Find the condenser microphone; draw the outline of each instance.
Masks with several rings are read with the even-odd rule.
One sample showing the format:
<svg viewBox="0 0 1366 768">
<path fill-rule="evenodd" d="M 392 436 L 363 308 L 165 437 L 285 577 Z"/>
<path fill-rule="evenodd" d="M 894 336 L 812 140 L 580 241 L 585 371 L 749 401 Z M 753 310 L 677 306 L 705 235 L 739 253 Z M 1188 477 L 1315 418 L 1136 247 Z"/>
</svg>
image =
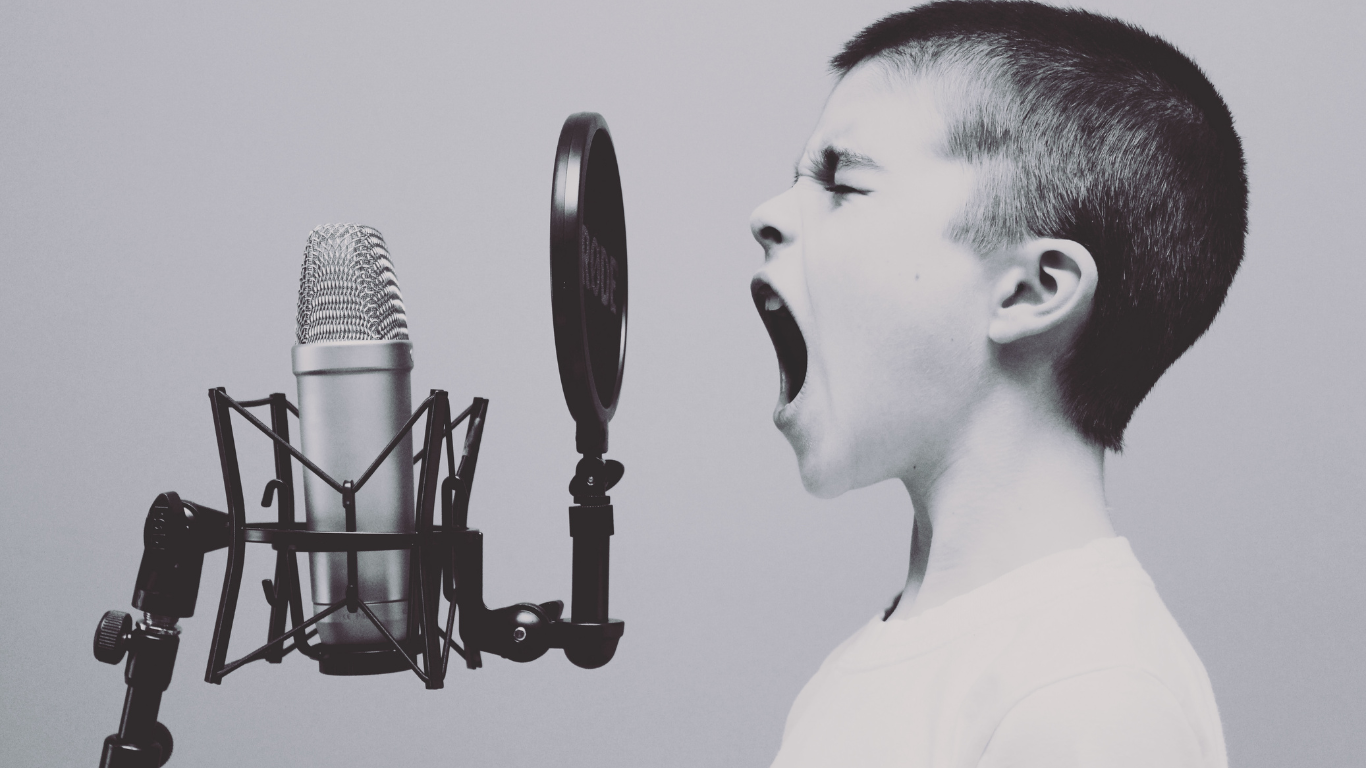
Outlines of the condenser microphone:
<svg viewBox="0 0 1366 768">
<path fill-rule="evenodd" d="M 337 481 L 357 480 L 403 427 L 411 414 L 410 374 L 413 364 L 404 305 L 384 239 L 375 229 L 350 223 L 318 226 L 309 236 L 300 279 L 297 320 L 297 343 L 292 349 L 293 372 L 297 376 L 299 419 L 303 453 Z M 356 530 L 371 532 L 412 532 L 414 528 L 413 452 L 411 434 L 405 436 L 355 495 Z M 367 604 L 396 640 L 407 639 L 409 601 L 409 554 L 408 550 L 362 551 L 356 554 L 359 599 Z M 310 557 L 312 596 L 315 614 L 347 595 L 347 552 L 311 552 Z M 312 472 L 304 472 L 307 528 L 316 531 L 346 531 L 343 496 Z M 326 617 L 317 626 L 321 643 L 333 645 L 360 645 L 386 642 L 364 613 L 341 610 Z"/>
</svg>

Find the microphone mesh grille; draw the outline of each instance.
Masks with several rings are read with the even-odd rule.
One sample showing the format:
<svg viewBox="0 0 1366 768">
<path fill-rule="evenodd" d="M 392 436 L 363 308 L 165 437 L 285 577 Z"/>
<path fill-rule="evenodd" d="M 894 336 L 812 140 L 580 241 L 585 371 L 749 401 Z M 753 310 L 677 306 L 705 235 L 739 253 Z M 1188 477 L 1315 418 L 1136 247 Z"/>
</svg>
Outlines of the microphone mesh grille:
<svg viewBox="0 0 1366 768">
<path fill-rule="evenodd" d="M 310 234 L 304 257 L 299 290 L 296 337 L 299 344 L 340 340 L 405 340 L 409 339 L 405 309 L 390 257 L 381 234 L 373 228 L 351 224 L 330 224 L 317 227 Z"/>
</svg>

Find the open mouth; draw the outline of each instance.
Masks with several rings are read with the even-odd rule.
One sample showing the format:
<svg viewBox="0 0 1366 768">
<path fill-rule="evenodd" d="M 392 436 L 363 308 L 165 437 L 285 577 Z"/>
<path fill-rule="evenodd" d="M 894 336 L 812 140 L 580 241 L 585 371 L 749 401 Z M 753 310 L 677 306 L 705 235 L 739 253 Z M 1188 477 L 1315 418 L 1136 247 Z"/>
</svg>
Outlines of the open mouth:
<svg viewBox="0 0 1366 768">
<path fill-rule="evenodd" d="M 785 403 L 791 403 L 802 388 L 807 373 L 808 355 L 804 338 L 795 319 L 786 304 L 767 282 L 756 278 L 751 284 L 751 292 L 757 309 L 767 329 L 776 351 L 782 380 L 782 391 Z"/>
</svg>

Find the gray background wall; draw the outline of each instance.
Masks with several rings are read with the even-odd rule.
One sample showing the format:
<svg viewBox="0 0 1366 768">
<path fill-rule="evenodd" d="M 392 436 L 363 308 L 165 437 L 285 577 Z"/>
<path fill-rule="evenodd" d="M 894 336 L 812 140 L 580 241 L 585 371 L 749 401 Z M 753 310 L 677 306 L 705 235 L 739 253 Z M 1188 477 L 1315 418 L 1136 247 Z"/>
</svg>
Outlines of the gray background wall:
<svg viewBox="0 0 1366 768">
<path fill-rule="evenodd" d="M 187 621 L 176 679 L 162 706 L 182 766 L 361 765 L 393 760 L 461 765 L 766 765 L 776 750 L 788 704 L 825 654 L 895 593 L 904 576 L 911 515 L 901 486 L 886 483 L 826 503 L 803 494 L 788 446 L 768 420 L 777 387 L 773 354 L 746 290 L 761 255 L 745 228 L 751 207 L 783 188 L 830 85 L 823 62 L 849 36 L 900 3 L 426 3 L 234 4 L 9 2 L 0 7 L 0 229 L 5 233 L 0 302 L 0 607 L 0 761 L 9 766 L 94 765 L 102 737 L 114 730 L 124 689 L 120 672 L 90 658 L 90 633 L 104 609 L 128 609 L 146 506 L 164 489 L 223 508 L 206 389 L 219 385 L 244 398 L 295 387 L 288 363 L 298 271 L 307 231 L 331 220 L 373 224 L 388 237 L 409 309 L 417 360 L 415 387 L 493 399 L 471 519 L 486 532 L 490 603 L 568 598 L 567 482 L 576 456 L 554 364 L 546 272 L 547 192 L 559 124 L 571 111 L 598 110 L 610 121 L 621 158 L 632 262 L 632 341 L 612 452 L 629 470 L 617 493 L 613 612 L 629 623 L 618 658 L 602 671 L 579 671 L 557 654 L 525 667 L 493 658 L 481 672 L 452 671 L 446 691 L 428 693 L 408 674 L 349 680 L 323 677 L 303 658 L 247 667 L 216 687 L 201 682 L 224 555 L 208 556 L 198 614 Z M 1363 265 L 1359 220 L 1362 196 L 1360 4 L 1105 0 L 1086 4 L 1164 34 L 1203 65 L 1229 101 L 1247 146 L 1253 193 L 1247 261 L 1213 330 L 1166 376 L 1135 416 L 1124 455 L 1110 460 L 1107 485 L 1117 527 L 1128 537 L 1209 668 L 1235 765 L 1352 765 L 1366 749 L 1363 552 Z M 266 607 L 252 584 L 271 574 L 265 548 L 250 552 L 234 650 L 241 654 L 264 640 Z M 242 441 L 250 500 L 269 474 L 264 442 Z"/>
</svg>

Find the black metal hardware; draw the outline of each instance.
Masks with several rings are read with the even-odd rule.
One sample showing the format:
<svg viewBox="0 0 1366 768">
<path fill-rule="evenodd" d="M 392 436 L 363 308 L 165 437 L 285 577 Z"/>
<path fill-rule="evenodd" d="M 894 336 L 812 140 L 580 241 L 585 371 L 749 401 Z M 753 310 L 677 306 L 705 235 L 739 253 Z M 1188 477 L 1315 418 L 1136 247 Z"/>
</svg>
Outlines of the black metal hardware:
<svg viewBox="0 0 1366 768">
<path fill-rule="evenodd" d="M 127 688 L 119 729 L 104 740 L 100 768 L 156 768 L 169 760 L 173 746 L 170 731 L 157 720 L 161 696 L 170 683 L 179 641 L 179 631 L 171 617 L 149 617 L 146 621 L 138 623 L 124 638 L 122 644 L 129 651 L 125 677 Z"/>
<path fill-rule="evenodd" d="M 171 678 L 180 632 L 175 620 L 193 615 L 205 553 L 227 546 L 228 556 L 205 677 L 212 684 L 254 660 L 278 663 L 295 650 L 318 662 L 322 673 L 340 675 L 375 674 L 411 670 L 430 689 L 442 688 L 452 648 L 472 670 L 481 667 L 483 650 L 517 662 L 531 661 L 559 647 L 574 664 L 591 669 L 611 660 L 625 624 L 607 617 L 608 538 L 613 534 L 612 507 L 606 493 L 623 475 L 622 464 L 587 455 L 580 461 L 570 486 L 576 505 L 570 508 L 571 535 L 574 539 L 573 614 L 564 620 L 561 600 L 488 609 L 483 600 L 483 534 L 467 527 L 470 496 L 489 401 L 479 398 L 452 420 L 446 392 L 435 389 L 358 480 L 336 481 L 289 443 L 288 415 L 298 411 L 280 392 L 259 400 L 238 402 L 220 388 L 209 391 L 228 507 L 224 513 L 167 492 L 155 498 L 144 525 L 144 552 L 132 603 L 147 615 L 142 623 L 117 610 L 106 614 L 97 630 L 93 649 L 98 660 L 113 664 L 128 656 L 126 701 L 119 732 L 106 739 L 101 768 L 161 765 L 170 756 L 171 734 L 157 719 L 161 695 Z M 419 465 L 413 533 L 382 533 L 357 531 L 355 494 L 424 414 L 423 445 L 414 462 Z M 357 593 L 357 552 L 409 549 L 412 604 L 406 641 L 397 640 Z M 276 554 L 274 578 L 261 581 L 270 614 L 266 643 L 234 662 L 227 659 L 245 559 L 246 544 L 269 543 Z M 261 506 L 276 506 L 276 521 L 247 523 L 232 420 L 234 411 L 272 440 L 275 476 L 263 488 Z M 347 595 L 305 620 L 297 558 L 299 552 L 347 552 Z M 342 495 L 346 531 L 311 531 L 295 517 L 294 459 Z M 340 610 L 363 614 L 384 635 L 385 643 L 343 646 L 312 643 L 318 621 Z M 468 422 L 458 463 L 452 431 L 461 422 Z M 247 410 L 269 405 L 269 427 Z M 448 602 L 443 628 L 438 611 L 442 597 Z M 455 641 L 456 609 L 463 646 Z M 446 478 L 439 481 L 445 443 Z M 434 517 L 438 497 L 441 509 L 439 525 Z"/>
<path fill-rule="evenodd" d="M 489 401 L 480 397 L 453 419 L 446 392 L 434 389 L 359 478 L 336 480 L 290 443 L 289 415 L 300 411 L 280 393 L 239 403 L 220 388 L 209 391 L 228 511 L 220 512 L 169 493 L 158 496 L 148 514 L 133 604 L 145 613 L 142 622 L 115 610 L 104 615 L 92 647 L 97 659 L 114 665 L 127 655 L 127 695 L 119 731 L 105 740 L 101 768 L 160 766 L 171 756 L 171 734 L 157 719 L 161 695 L 170 682 L 180 634 L 176 620 L 194 614 L 205 552 L 227 547 L 226 566 L 204 678 L 214 684 L 246 664 L 262 659 L 276 665 L 296 649 L 328 675 L 362 675 L 411 670 L 430 689 L 442 688 L 452 648 L 471 670 L 481 667 L 484 650 L 518 662 L 531 661 L 558 647 L 578 667 L 598 668 L 612 659 L 625 626 L 608 613 L 610 538 L 614 532 L 613 507 L 607 493 L 624 475 L 621 463 L 601 458 L 608 448 L 608 424 L 616 411 L 624 367 L 627 321 L 627 250 L 620 180 L 615 149 L 604 118 L 596 113 L 578 113 L 567 118 L 560 135 L 552 184 L 550 245 L 553 317 L 558 364 L 567 404 L 576 424 L 575 446 L 582 456 L 571 484 L 570 533 L 573 540 L 572 611 L 566 621 L 563 602 L 521 603 L 490 610 L 483 601 L 483 533 L 468 527 L 470 496 Z M 419 466 L 412 533 L 378 533 L 357 530 L 356 495 L 424 415 L 423 445 L 413 460 Z M 359 595 L 358 552 L 407 550 L 410 605 L 405 640 L 398 640 Z M 270 615 L 265 644 L 231 663 L 228 654 L 248 544 L 264 544 L 275 549 L 274 577 L 261 582 Z M 272 442 L 275 477 L 264 486 L 260 505 L 276 508 L 275 521 L 248 523 L 232 420 L 235 412 Z M 298 567 L 298 552 L 347 553 L 345 596 L 305 618 Z M 344 531 L 312 531 L 296 518 L 293 461 L 342 496 Z M 385 642 L 360 645 L 312 643 L 318 622 L 342 610 L 364 616 L 381 634 Z M 465 421 L 466 433 L 458 463 L 453 430 Z M 269 426 L 249 411 L 268 405 Z M 442 598 L 448 602 L 443 628 L 439 611 Z M 463 646 L 455 641 L 456 611 Z M 447 476 L 440 477 L 443 443 Z"/>
<path fill-rule="evenodd" d="M 193 615 L 197 597 L 204 554 L 228 545 L 228 514 L 182 499 L 171 491 L 155 498 L 144 523 L 144 551 L 135 586 L 132 604 L 143 611 L 145 619 L 134 625 L 128 613 L 108 611 L 101 620 L 94 639 L 94 654 L 98 660 L 115 665 L 127 654 L 125 677 L 127 688 L 119 731 L 105 739 L 101 759 L 101 768 L 154 768 L 168 761 L 173 746 L 169 730 L 157 720 L 162 693 L 169 687 L 178 648 L 180 631 L 176 620 Z"/>
</svg>

